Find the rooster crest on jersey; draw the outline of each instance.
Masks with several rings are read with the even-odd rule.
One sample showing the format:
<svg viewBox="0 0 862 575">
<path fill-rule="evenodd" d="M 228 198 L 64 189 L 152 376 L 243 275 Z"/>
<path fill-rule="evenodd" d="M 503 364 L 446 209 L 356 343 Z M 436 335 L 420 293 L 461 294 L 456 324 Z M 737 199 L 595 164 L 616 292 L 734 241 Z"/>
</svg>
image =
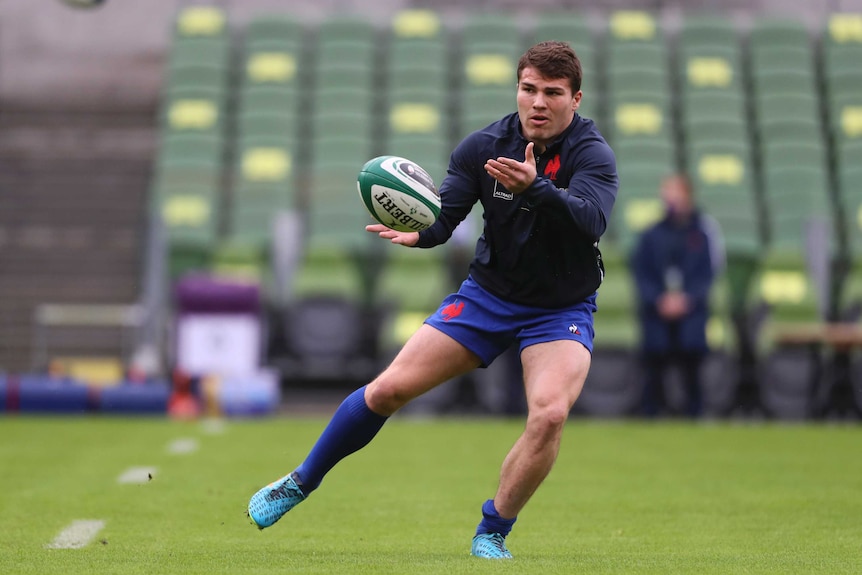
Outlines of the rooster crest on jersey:
<svg viewBox="0 0 862 575">
<path fill-rule="evenodd" d="M 430 175 L 416 163 L 398 156 L 380 156 L 369 161 L 364 165 L 357 178 L 357 188 L 364 205 L 374 219 L 392 229 L 405 232 L 421 231 L 431 226 L 439 216 L 441 205 L 440 195 Z"/>
</svg>

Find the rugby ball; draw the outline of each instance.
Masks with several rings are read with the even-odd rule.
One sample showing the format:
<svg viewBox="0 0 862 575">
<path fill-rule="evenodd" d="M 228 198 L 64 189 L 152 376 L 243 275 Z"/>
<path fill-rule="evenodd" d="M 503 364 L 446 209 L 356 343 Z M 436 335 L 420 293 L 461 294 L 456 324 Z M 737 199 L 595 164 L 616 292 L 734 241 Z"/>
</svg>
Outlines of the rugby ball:
<svg viewBox="0 0 862 575">
<path fill-rule="evenodd" d="M 367 210 L 376 221 L 396 231 L 409 232 L 419 232 L 433 225 L 440 213 L 441 205 L 440 195 L 429 174 L 416 163 L 402 157 L 387 155 L 372 159 L 363 166 L 357 178 L 357 186 L 360 197 Z"/>
</svg>

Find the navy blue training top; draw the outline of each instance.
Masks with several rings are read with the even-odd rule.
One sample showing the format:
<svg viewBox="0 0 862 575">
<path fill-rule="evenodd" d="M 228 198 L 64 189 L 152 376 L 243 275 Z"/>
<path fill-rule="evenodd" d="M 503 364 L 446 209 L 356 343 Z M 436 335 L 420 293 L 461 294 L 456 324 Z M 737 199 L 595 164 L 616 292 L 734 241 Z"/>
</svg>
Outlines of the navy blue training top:
<svg viewBox="0 0 862 575">
<path fill-rule="evenodd" d="M 523 161 L 528 141 L 522 136 L 518 114 L 513 113 L 465 138 L 452 153 L 447 175 L 440 187 L 442 207 L 437 223 L 420 233 L 417 247 L 429 248 L 446 242 L 454 229 L 469 213 L 476 201 L 480 201 L 484 209 L 484 230 L 477 242 L 475 256 L 470 266 L 470 275 L 484 289 L 507 301 L 542 308 L 560 308 L 578 303 L 593 293 L 601 283 L 604 272 L 597 243 L 606 228 L 618 189 L 618 179 L 614 154 L 591 120 L 575 115 L 572 123 L 541 155 L 537 154 L 537 179 L 518 196 L 509 192 L 484 170 L 485 161 L 503 156 Z"/>
</svg>

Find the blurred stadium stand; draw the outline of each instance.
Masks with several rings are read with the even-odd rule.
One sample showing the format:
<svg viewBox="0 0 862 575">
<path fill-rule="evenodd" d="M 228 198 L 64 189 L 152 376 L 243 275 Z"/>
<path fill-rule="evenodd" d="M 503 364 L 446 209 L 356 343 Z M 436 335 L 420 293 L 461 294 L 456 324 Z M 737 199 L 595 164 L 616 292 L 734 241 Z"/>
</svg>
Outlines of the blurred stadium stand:
<svg viewBox="0 0 862 575">
<path fill-rule="evenodd" d="M 113 1 L 96 11 L 75 11 L 56 3 L 38 8 L 15 2 L 0 7 L 0 116 L 0 373 L 46 369 L 51 359 L 123 370 L 142 352 L 170 348 L 170 286 L 185 273 L 201 271 L 262 287 L 266 358 L 291 384 L 354 385 L 374 373 L 444 294 L 455 288 L 478 227 L 471 215 L 465 241 L 417 255 L 383 245 L 361 229 L 368 218 L 350 193 L 363 161 L 384 152 L 411 157 L 441 181 L 449 152 L 461 136 L 514 109 L 515 63 L 525 47 L 540 39 L 567 39 L 580 53 L 585 69 L 583 115 L 595 119 L 617 153 L 623 188 L 604 242 L 607 280 L 601 291 L 594 366 L 579 411 L 617 416 L 630 411 L 639 393 L 632 294 L 626 257 L 635 235 L 662 214 L 656 193 L 661 176 L 679 169 L 692 175 L 699 202 L 722 227 L 728 262 L 715 294 L 710 336 L 716 353 L 706 377 L 709 412 L 758 411 L 784 418 L 803 418 L 850 406 L 862 385 L 862 360 L 852 346 L 835 344 L 823 322 L 860 322 L 862 303 L 862 0 L 638 1 L 540 0 L 527 11 L 515 1 L 460 2 L 380 0 L 375 2 L 238 0 L 208 3 L 161 0 L 135 6 Z M 158 352 L 162 370 L 169 368 L 170 354 Z"/>
</svg>

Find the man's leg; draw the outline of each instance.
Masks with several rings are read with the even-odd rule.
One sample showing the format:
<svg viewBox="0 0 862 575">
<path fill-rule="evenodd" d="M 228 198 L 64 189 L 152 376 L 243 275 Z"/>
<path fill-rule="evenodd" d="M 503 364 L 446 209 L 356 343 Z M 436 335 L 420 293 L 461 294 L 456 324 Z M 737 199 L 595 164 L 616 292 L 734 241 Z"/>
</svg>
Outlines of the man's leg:
<svg viewBox="0 0 862 575">
<path fill-rule="evenodd" d="M 667 366 L 672 363 L 670 355 L 662 353 L 644 352 L 642 360 L 642 365 L 644 370 L 643 385 L 640 407 L 643 415 L 649 418 L 655 418 L 667 409 L 664 388 L 664 379 Z"/>
<path fill-rule="evenodd" d="M 390 365 L 370 384 L 354 392 L 339 406 L 327 427 L 304 461 L 295 471 L 257 492 L 249 502 L 249 515 L 261 529 L 270 526 L 318 487 L 326 473 L 342 459 L 368 444 L 383 425 L 388 417 L 409 401 L 443 382 L 478 366 L 481 362 L 475 355 L 453 339 L 428 325 L 423 325 L 405 345 Z"/>
<path fill-rule="evenodd" d="M 679 363 L 682 372 L 686 394 L 685 414 L 691 418 L 697 418 L 702 415 L 703 409 L 703 396 L 701 378 L 701 374 L 704 357 L 703 353 L 696 351 L 679 351 Z"/>
<path fill-rule="evenodd" d="M 581 392 L 591 363 L 591 353 L 580 343 L 569 339 L 536 344 L 525 348 L 521 354 L 524 376 L 528 413 L 525 429 L 503 462 L 498 489 L 494 498 L 483 505 L 483 519 L 479 524 L 474 542 L 474 554 L 489 557 L 511 557 L 503 543 L 518 514 L 551 470 L 558 453 L 563 429 L 571 409 Z M 488 555 L 476 552 L 477 539 L 479 544 L 487 547 Z M 493 546 L 498 547 L 499 553 L 495 553 Z"/>
<path fill-rule="evenodd" d="M 525 348 L 521 355 L 523 365 L 528 414 L 525 430 L 510 451 L 503 463 L 498 490 L 494 499 L 494 506 L 502 518 L 515 518 L 550 471 L 558 453 L 562 432 L 570 411 L 581 392 L 591 363 L 591 354 L 581 343 L 569 340 L 560 340 L 535 345 Z"/>
</svg>

